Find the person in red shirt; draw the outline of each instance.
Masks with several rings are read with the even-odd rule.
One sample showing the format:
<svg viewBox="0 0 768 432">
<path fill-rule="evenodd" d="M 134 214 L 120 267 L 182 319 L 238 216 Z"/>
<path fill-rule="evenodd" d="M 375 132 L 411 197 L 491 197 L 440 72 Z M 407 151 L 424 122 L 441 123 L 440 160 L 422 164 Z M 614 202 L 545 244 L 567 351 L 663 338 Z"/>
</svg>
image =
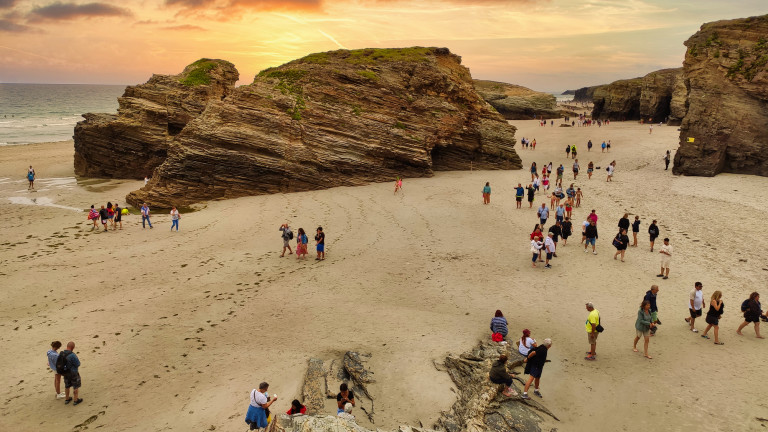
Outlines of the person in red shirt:
<svg viewBox="0 0 768 432">
<path fill-rule="evenodd" d="M 589 216 L 588 214 L 587 220 L 591 222 L 595 222 L 595 226 L 598 219 L 598 217 L 596 214 L 594 209 L 593 209 L 590 214 Z"/>
<path fill-rule="evenodd" d="M 298 414 L 302 414 L 302 415 L 306 414 L 306 406 L 302 405 L 298 400 L 294 399 L 292 402 L 292 406 L 291 407 L 286 413 L 288 415 Z"/>
</svg>

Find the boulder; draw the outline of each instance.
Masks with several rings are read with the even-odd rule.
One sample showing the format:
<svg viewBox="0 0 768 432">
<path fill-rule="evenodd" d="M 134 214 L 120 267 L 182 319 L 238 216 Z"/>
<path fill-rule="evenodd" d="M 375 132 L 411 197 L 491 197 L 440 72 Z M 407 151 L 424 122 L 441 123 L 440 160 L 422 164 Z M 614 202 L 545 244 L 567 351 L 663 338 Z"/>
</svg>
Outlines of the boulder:
<svg viewBox="0 0 768 432">
<path fill-rule="evenodd" d="M 200 115 L 210 100 L 219 100 L 230 93 L 240 75 L 231 63 L 221 60 L 202 59 L 187 66 L 180 75 L 154 75 L 144 84 L 127 87 L 122 97 L 118 98 L 119 106 L 117 115 L 88 113 L 83 115 L 85 120 L 77 123 L 74 130 L 74 144 L 75 148 L 74 167 L 77 175 L 89 177 L 129 178 L 140 179 L 150 175 L 154 169 L 166 160 L 169 147 L 174 137 L 193 119 Z"/>
<path fill-rule="evenodd" d="M 514 128 L 479 96 L 475 89 L 468 69 L 461 65 L 461 58 L 444 48 L 415 48 L 343 50 L 314 54 L 259 73 L 252 84 L 235 88 L 225 99 L 210 99 L 203 113 L 188 123 L 174 139 L 165 162 L 156 169 L 148 185 L 128 195 L 128 203 L 150 202 L 157 207 L 182 206 L 201 201 L 250 195 L 310 190 L 391 180 L 398 176 L 411 177 L 431 176 L 436 170 L 491 169 L 521 169 L 521 161 L 514 149 Z"/>
<path fill-rule="evenodd" d="M 713 22 L 702 25 L 699 31 L 685 42 L 687 49 L 683 70 L 683 78 L 688 91 L 688 108 L 680 128 L 680 146 L 675 155 L 673 170 L 674 174 L 713 176 L 721 172 L 727 172 L 768 176 L 768 87 L 768 14 L 757 17 Z"/>
<path fill-rule="evenodd" d="M 671 103 L 676 86 L 682 74 L 682 68 L 674 68 L 672 69 L 664 69 L 650 73 L 642 78 L 639 110 L 640 118 L 656 123 L 668 121 L 671 110 Z"/>
<path fill-rule="evenodd" d="M 557 109 L 556 98 L 553 94 L 539 92 L 517 85 L 485 80 L 474 80 L 475 87 L 479 94 L 507 120 L 523 120 L 537 118 L 556 118 L 561 116 L 561 112 Z"/>
<path fill-rule="evenodd" d="M 323 360 L 312 357 L 309 361 L 302 389 L 303 402 L 307 409 L 307 414 L 317 414 L 323 412 L 325 403 L 325 371 L 323 367 Z"/>
</svg>

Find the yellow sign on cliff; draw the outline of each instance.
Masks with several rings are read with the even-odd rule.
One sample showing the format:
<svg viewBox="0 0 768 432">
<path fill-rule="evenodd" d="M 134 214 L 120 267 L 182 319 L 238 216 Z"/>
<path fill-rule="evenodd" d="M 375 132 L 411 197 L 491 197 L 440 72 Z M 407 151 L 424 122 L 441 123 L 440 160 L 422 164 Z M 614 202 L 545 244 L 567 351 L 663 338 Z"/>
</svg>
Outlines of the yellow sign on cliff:
<svg viewBox="0 0 768 432">
<path fill-rule="evenodd" d="M 687 140 L 687 142 L 692 143 L 696 140 L 692 137 L 688 137 Z"/>
</svg>

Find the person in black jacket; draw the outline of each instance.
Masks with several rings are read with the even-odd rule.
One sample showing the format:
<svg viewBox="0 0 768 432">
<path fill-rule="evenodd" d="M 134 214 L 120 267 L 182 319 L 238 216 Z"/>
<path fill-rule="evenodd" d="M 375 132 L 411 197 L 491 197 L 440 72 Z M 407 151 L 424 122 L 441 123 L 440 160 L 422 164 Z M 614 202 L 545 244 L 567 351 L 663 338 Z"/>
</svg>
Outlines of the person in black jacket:
<svg viewBox="0 0 768 432">
<path fill-rule="evenodd" d="M 562 224 L 562 233 L 563 241 L 564 245 L 567 244 L 567 238 L 571 236 L 572 234 L 572 222 L 570 221 L 570 217 L 566 217 L 564 222 Z"/>
<path fill-rule="evenodd" d="M 657 220 L 653 220 L 651 224 L 648 229 L 648 231 L 650 238 L 650 251 L 653 252 L 654 244 L 655 240 L 659 235 L 659 229 L 657 225 L 656 224 Z"/>
<path fill-rule="evenodd" d="M 595 221 L 593 219 L 585 229 L 584 236 L 585 234 L 585 248 L 584 250 L 586 254 L 589 245 L 592 244 L 592 250 L 593 254 L 597 254 L 595 249 L 596 247 L 596 240 L 598 237 L 598 233 Z"/>
<path fill-rule="evenodd" d="M 755 332 L 757 338 L 763 338 L 760 334 L 759 329 L 760 319 L 761 313 L 762 315 L 761 305 L 759 301 L 759 295 L 757 292 L 753 292 L 748 299 L 742 305 L 742 310 L 744 314 L 745 321 L 738 327 L 737 334 L 742 335 L 744 334 L 740 331 L 750 323 L 754 323 Z"/>
<path fill-rule="evenodd" d="M 555 250 L 557 250 L 557 244 L 560 236 L 562 236 L 562 228 L 561 223 L 559 220 L 547 231 L 553 234 L 553 239 L 552 239 L 555 245 Z M 553 252 L 553 257 L 557 257 L 556 251 L 554 254 Z"/>
<path fill-rule="evenodd" d="M 637 235 L 638 235 L 641 222 L 639 216 L 636 215 L 635 218 L 634 222 L 632 224 L 633 241 L 632 246 L 635 247 L 637 246 Z"/>
<path fill-rule="evenodd" d="M 626 249 L 629 242 L 629 239 L 627 235 L 627 230 L 622 228 L 613 241 L 613 245 L 615 246 L 617 250 L 614 256 L 615 260 L 620 253 L 621 256 L 621 261 L 624 262 L 624 258 Z"/>
<path fill-rule="evenodd" d="M 627 230 L 628 231 L 630 226 L 630 222 L 628 218 L 628 213 L 625 213 L 623 217 L 619 219 L 618 225 L 619 231 L 623 230 Z"/>
<path fill-rule="evenodd" d="M 534 383 L 534 394 L 541 398 L 542 396 L 539 389 L 540 380 L 547 357 L 548 351 L 551 347 L 552 343 L 551 339 L 547 338 L 543 342 L 542 344 L 532 349 L 524 360 L 527 364 L 526 368 L 529 372 L 530 376 L 524 388 L 522 399 L 530 399 L 527 392 L 532 382 Z"/>
<path fill-rule="evenodd" d="M 505 354 L 501 354 L 498 359 L 493 364 L 489 373 L 489 377 L 490 381 L 496 384 L 504 384 L 508 387 L 502 392 L 506 397 L 517 396 L 517 393 L 511 385 L 515 376 L 507 372 L 506 365 L 508 358 Z"/>
<path fill-rule="evenodd" d="M 643 300 L 650 302 L 651 321 L 657 325 L 662 324 L 658 318 L 657 295 L 660 288 L 656 285 L 652 285 L 650 290 L 647 291 L 645 295 Z M 657 331 L 658 327 L 652 327 L 651 330 L 651 336 L 655 335 L 656 330 Z"/>
</svg>

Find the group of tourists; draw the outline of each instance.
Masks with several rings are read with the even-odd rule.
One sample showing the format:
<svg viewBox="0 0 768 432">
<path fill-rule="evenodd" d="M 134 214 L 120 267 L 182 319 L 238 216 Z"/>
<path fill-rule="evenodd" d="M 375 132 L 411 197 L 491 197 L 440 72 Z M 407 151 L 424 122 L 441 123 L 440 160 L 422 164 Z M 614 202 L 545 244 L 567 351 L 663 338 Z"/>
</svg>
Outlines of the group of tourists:
<svg viewBox="0 0 768 432">
<path fill-rule="evenodd" d="M 79 372 L 79 368 L 81 363 L 78 357 L 74 352 L 75 346 L 75 342 L 68 342 L 65 350 L 58 352 L 62 345 L 61 341 L 55 341 L 51 343 L 51 348 L 47 353 L 48 366 L 54 374 L 54 379 L 55 395 L 56 399 L 64 399 L 65 404 L 71 403 L 75 406 L 83 402 L 83 399 L 79 397 L 79 390 L 81 386 L 81 378 Z M 61 380 L 64 377 L 65 391 L 61 393 Z M 70 390 L 72 390 L 72 396 L 70 396 Z"/>
<path fill-rule="evenodd" d="M 87 219 L 93 223 L 91 230 L 98 229 L 98 223 L 100 221 L 104 231 L 123 229 L 122 222 L 122 217 L 130 214 L 129 210 L 125 208 L 121 208 L 118 203 L 108 202 L 97 210 L 94 204 L 91 206 Z M 140 209 L 142 220 L 142 227 L 146 228 L 148 224 L 150 229 L 154 228 L 151 221 L 151 210 L 147 203 L 144 203 Z M 171 221 L 172 219 L 171 232 L 175 229 L 178 233 L 179 228 L 180 214 L 177 208 L 173 206 L 170 212 Z"/>
<path fill-rule="evenodd" d="M 282 252 L 280 257 L 284 257 L 287 250 L 289 255 L 294 253 L 289 242 L 294 239 L 294 234 L 288 223 L 286 222 L 279 227 L 283 244 Z M 296 255 L 297 259 L 307 258 L 308 252 L 308 238 L 303 228 L 299 228 L 296 235 Z M 316 260 L 325 260 L 325 234 L 322 227 L 318 226 L 316 230 L 316 234 L 314 238 L 316 242 L 316 249 L 317 255 Z"/>
<path fill-rule="evenodd" d="M 270 408 L 278 398 L 276 394 L 269 395 L 268 390 L 270 385 L 266 382 L 261 382 L 258 387 L 250 392 L 250 401 L 245 418 L 245 423 L 249 425 L 250 430 L 265 428 L 272 422 L 272 416 Z M 340 390 L 336 397 L 337 401 L 337 407 L 336 416 L 348 420 L 355 421 L 355 416 L 351 413 L 356 404 L 354 392 L 349 388 L 347 383 L 340 384 Z M 291 404 L 290 408 L 286 411 L 286 415 L 307 415 L 307 408 L 299 400 L 294 399 Z"/>
</svg>

